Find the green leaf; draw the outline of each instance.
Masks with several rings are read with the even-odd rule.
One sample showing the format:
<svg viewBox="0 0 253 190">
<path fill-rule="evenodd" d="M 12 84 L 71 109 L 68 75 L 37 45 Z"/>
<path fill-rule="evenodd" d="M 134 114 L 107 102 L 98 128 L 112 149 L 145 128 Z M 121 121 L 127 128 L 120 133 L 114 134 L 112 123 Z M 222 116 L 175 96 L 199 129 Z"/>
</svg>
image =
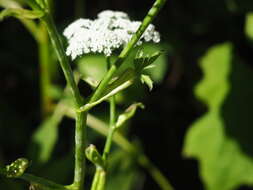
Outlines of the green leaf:
<svg viewBox="0 0 253 190">
<path fill-rule="evenodd" d="M 245 31 L 246 35 L 249 39 L 253 40 L 253 13 L 248 13 L 246 16 Z"/>
<path fill-rule="evenodd" d="M 58 138 L 58 126 L 60 123 L 63 117 L 65 112 L 65 108 L 62 108 L 60 102 L 51 116 L 44 120 L 34 133 L 32 137 L 32 144 L 29 151 L 31 155 L 35 153 L 39 154 L 33 157 L 37 157 L 39 163 L 43 163 L 48 161 L 49 160 L 55 144 Z"/>
<path fill-rule="evenodd" d="M 146 75 L 142 74 L 141 77 L 141 81 L 142 83 L 147 85 L 148 86 L 150 91 L 153 89 L 153 82 L 149 75 Z"/>
<path fill-rule="evenodd" d="M 147 74 L 153 79 L 154 83 L 160 83 L 164 78 L 166 74 L 168 67 L 168 53 L 171 51 L 167 44 L 159 44 L 149 43 L 143 45 L 143 50 L 144 54 L 148 54 L 152 55 L 153 53 L 158 51 L 163 53 L 155 60 L 153 64 L 150 65 L 154 66 L 153 65 L 155 66 L 151 69 L 145 69 L 145 73 Z"/>
<path fill-rule="evenodd" d="M 195 91 L 196 96 L 208 106 L 208 112 L 193 123 L 186 136 L 184 144 L 184 155 L 198 159 L 200 166 L 200 173 L 207 190 L 231 190 L 236 188 L 243 184 L 249 185 L 253 185 L 252 134 L 252 126 L 253 122 L 251 109 L 253 104 L 252 98 L 253 94 L 253 88 L 249 85 L 253 79 L 253 74 L 251 70 L 241 63 L 232 63 L 231 59 L 232 45 L 227 43 L 216 46 L 210 49 L 206 55 L 201 59 L 200 64 L 203 71 L 204 77 L 197 85 Z"/>
<path fill-rule="evenodd" d="M 127 121 L 133 117 L 137 109 L 137 108 L 141 108 L 144 109 L 144 105 L 141 103 L 135 103 L 133 104 L 126 109 L 124 113 L 120 114 L 116 123 L 116 128 L 120 127 Z"/>
<path fill-rule="evenodd" d="M 134 65 L 137 72 L 142 72 L 145 68 L 150 66 L 161 54 L 161 51 L 158 51 L 154 53 L 151 55 L 143 55 L 145 54 L 141 51 L 136 54 L 136 58 L 134 60 Z"/>
<path fill-rule="evenodd" d="M 21 19 L 19 18 L 24 19 L 36 19 L 40 18 L 44 16 L 44 12 L 43 12 L 39 10 L 30 10 L 19 8 L 9 8 L 7 9 L 3 9 L 5 10 L 1 11 L 0 16 L 0 21 L 7 17 L 15 17 Z"/>
</svg>

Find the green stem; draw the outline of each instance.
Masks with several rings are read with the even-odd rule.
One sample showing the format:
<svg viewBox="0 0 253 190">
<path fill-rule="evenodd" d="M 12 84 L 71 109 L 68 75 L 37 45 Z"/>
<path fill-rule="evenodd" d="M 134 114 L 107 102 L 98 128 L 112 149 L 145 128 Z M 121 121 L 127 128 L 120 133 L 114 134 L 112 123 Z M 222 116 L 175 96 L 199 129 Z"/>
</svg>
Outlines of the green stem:
<svg viewBox="0 0 253 190">
<path fill-rule="evenodd" d="M 47 32 L 45 27 L 41 23 L 40 28 L 40 40 L 38 41 L 39 53 L 40 74 L 40 84 L 41 100 L 41 104 L 42 116 L 45 117 L 51 110 L 52 101 L 50 95 L 51 82 L 50 77 L 50 60 L 49 45 L 49 41 Z"/>
<path fill-rule="evenodd" d="M 74 74 L 73 73 L 70 65 L 65 53 L 61 40 L 54 23 L 50 15 L 50 14 L 47 13 L 43 20 L 45 23 L 48 30 L 48 32 L 57 55 L 60 62 L 60 64 L 64 73 L 67 83 L 71 89 L 74 99 L 75 107 L 78 108 L 82 105 L 83 101 L 80 93 L 74 78 Z M 75 166 L 73 186 L 75 189 L 80 190 L 82 189 L 84 185 L 85 163 L 85 157 L 84 152 L 86 141 L 86 121 L 87 115 L 86 111 L 81 113 L 76 113 L 76 117 L 75 140 Z"/>
<path fill-rule="evenodd" d="M 142 23 L 137 31 L 133 36 L 130 41 L 125 47 L 122 51 L 119 56 L 115 62 L 111 67 L 95 91 L 90 100 L 89 103 L 91 103 L 97 100 L 102 94 L 105 89 L 112 78 L 117 69 L 118 66 L 119 68 L 133 49 L 136 43 L 138 42 L 142 35 L 145 31 L 148 26 L 154 19 L 157 15 L 167 0 L 156 0 L 152 7 L 149 11 L 147 15 L 145 17 Z"/>
<path fill-rule="evenodd" d="M 84 112 L 80 113 L 76 113 L 76 121 L 75 140 L 75 165 L 74 182 L 73 184 L 76 189 L 81 190 L 83 189 L 84 182 L 85 168 L 85 154 L 86 138 L 86 128 L 87 112 Z"/>
<path fill-rule="evenodd" d="M 115 115 L 116 109 L 115 102 L 115 98 L 114 96 L 110 98 L 110 118 L 109 131 L 107 136 L 105 145 L 102 157 L 106 165 L 107 160 L 111 147 L 113 139 L 113 135 L 115 131 Z M 106 177 L 106 169 L 107 168 L 103 169 L 97 167 L 93 181 L 91 190 L 103 190 L 104 188 Z"/>
<path fill-rule="evenodd" d="M 123 136 L 119 133 L 116 132 L 113 136 L 113 139 L 115 143 L 125 151 L 129 153 L 130 154 L 134 154 L 138 153 L 138 157 L 137 162 L 147 171 L 160 187 L 163 190 L 173 190 L 173 187 L 171 186 L 169 181 L 163 174 L 147 157 L 144 153 L 139 153 L 136 146 L 130 142 Z M 105 136 L 107 136 L 109 132 L 109 130 L 106 124 L 102 121 L 91 115 L 88 115 L 87 121 L 87 125 L 92 128 L 92 129 Z M 67 116 L 71 118 L 74 118 L 75 114 L 71 109 L 66 108 L 67 112 Z"/>
<path fill-rule="evenodd" d="M 101 169 L 97 167 L 96 170 L 92 183 L 91 190 L 97 190 L 98 185 L 100 176 L 100 171 Z"/>
<path fill-rule="evenodd" d="M 116 120 L 115 115 L 116 110 L 115 103 L 115 96 L 114 96 L 110 98 L 110 121 L 108 134 L 107 136 L 105 145 L 102 157 L 106 163 L 108 155 L 110 151 L 113 138 L 113 134 L 114 134 L 116 128 L 115 127 L 115 118 Z"/>
<path fill-rule="evenodd" d="M 45 17 L 42 19 L 45 23 L 50 37 L 55 50 L 58 58 L 65 77 L 68 85 L 70 86 L 72 93 L 73 94 L 76 107 L 80 107 L 81 106 L 83 101 L 76 83 L 74 79 L 73 71 L 72 70 L 67 57 L 66 56 L 60 37 L 53 21 L 50 14 L 46 13 Z"/>
</svg>

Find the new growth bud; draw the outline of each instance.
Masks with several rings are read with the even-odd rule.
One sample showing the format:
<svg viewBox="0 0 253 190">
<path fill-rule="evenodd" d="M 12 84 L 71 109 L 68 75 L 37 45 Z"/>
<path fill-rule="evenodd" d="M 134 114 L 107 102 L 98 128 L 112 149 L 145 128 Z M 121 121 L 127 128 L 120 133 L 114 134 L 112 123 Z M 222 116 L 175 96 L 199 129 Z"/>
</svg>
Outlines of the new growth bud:
<svg viewBox="0 0 253 190">
<path fill-rule="evenodd" d="M 87 159 L 89 160 L 98 167 L 104 168 L 104 162 L 101 156 L 94 145 L 92 143 L 88 148 L 87 147 L 85 151 Z"/>
</svg>

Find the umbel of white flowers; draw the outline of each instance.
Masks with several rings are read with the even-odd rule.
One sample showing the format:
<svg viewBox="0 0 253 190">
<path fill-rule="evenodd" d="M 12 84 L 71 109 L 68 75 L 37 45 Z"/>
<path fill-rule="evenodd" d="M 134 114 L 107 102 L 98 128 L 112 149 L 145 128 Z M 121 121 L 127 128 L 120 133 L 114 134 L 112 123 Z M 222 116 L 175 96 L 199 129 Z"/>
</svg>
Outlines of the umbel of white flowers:
<svg viewBox="0 0 253 190">
<path fill-rule="evenodd" d="M 94 20 L 86 19 L 79 19 L 74 22 L 67 27 L 64 31 L 64 35 L 68 40 L 68 46 L 66 52 L 67 56 L 71 56 L 72 60 L 81 55 L 91 53 L 102 53 L 106 55 L 106 56 L 110 56 L 114 50 L 122 47 L 128 43 L 133 35 L 141 24 L 141 22 L 137 21 L 131 21 L 126 13 L 117 11 L 106 10 L 98 13 L 98 18 Z M 140 39 L 137 45 L 141 45 L 143 41 L 149 42 L 152 41 L 157 44 L 160 40 L 160 35 L 155 29 L 154 25 L 150 24 Z"/>
</svg>

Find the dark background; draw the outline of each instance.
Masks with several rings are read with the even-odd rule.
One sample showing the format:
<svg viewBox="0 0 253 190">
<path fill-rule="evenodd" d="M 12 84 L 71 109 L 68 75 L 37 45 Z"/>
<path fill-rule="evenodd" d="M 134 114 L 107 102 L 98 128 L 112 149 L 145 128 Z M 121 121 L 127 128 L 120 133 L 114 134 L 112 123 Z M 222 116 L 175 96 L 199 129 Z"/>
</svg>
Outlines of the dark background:
<svg viewBox="0 0 253 190">
<path fill-rule="evenodd" d="M 210 46 L 218 43 L 228 41 L 232 42 L 242 60 L 247 64 L 251 65 L 252 57 L 250 53 L 252 49 L 245 37 L 244 31 L 245 15 L 253 9 L 253 0 L 233 0 L 229 1 L 215 0 L 178 0 L 174 1 L 169 0 L 154 23 L 161 34 L 163 42 L 169 44 L 171 53 L 169 53 L 167 74 L 161 83 L 155 86 L 153 91 L 142 100 L 146 106 L 145 111 L 138 112 L 132 123 L 129 138 L 138 138 L 145 152 L 154 163 L 162 170 L 177 190 L 189 189 L 200 190 L 204 188 L 199 176 L 197 161 L 182 158 L 181 152 L 186 131 L 195 119 L 206 111 L 205 106 L 196 100 L 193 94 L 193 86 L 198 82 L 202 75 L 197 63 L 198 58 L 203 55 Z M 0 23 L 0 162 L 5 164 L 12 160 L 25 155 L 26 149 L 30 142 L 30 137 L 40 122 L 39 85 L 36 44 L 30 35 L 17 20 L 11 18 Z M 80 14 L 72 1 L 56 0 L 55 5 L 55 18 L 60 32 L 68 24 L 85 13 L 85 17 L 94 18 L 97 13 L 105 9 L 120 10 L 126 12 L 136 20 L 141 20 L 153 2 L 141 0 L 116 0 L 106 1 L 90 0 L 85 3 L 84 13 Z M 70 146 L 72 136 L 60 140 L 58 144 L 59 150 L 56 155 L 60 156 L 62 151 Z M 159 189 L 150 177 L 146 175 L 143 189 L 148 190 Z M 73 132 L 65 126 L 74 124 L 71 120 L 65 119 L 61 129 L 60 134 L 64 136 Z M 59 79 L 59 84 L 64 84 L 64 79 Z M 243 187 L 239 190 L 251 189 Z"/>
</svg>

